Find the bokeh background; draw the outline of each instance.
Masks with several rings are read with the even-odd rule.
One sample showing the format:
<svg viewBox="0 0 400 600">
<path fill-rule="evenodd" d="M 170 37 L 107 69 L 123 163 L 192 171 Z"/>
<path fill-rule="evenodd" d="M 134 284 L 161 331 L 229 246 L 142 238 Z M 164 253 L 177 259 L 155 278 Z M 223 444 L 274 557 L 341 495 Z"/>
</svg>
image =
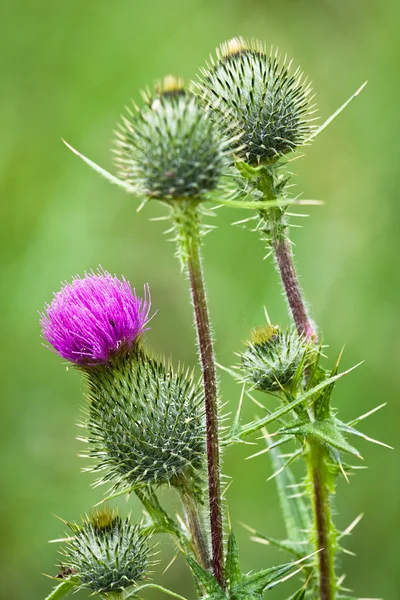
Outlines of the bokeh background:
<svg viewBox="0 0 400 600">
<path fill-rule="evenodd" d="M 394 0 L 383 3 L 360 0 L 152 0 L 19 1 L 2 3 L 0 10 L 1 101 L 0 106 L 1 271 L 1 345 L 0 596 L 6 600 L 43 599 L 52 585 L 41 573 L 55 573 L 58 549 L 47 540 L 62 536 L 65 527 L 54 515 L 73 521 L 100 499 L 103 491 L 90 488 L 91 475 L 79 473 L 85 462 L 77 456 L 83 447 L 75 439 L 83 386 L 77 372 L 67 371 L 63 362 L 41 346 L 37 312 L 66 278 L 101 264 L 106 269 L 126 276 L 140 290 L 145 282 L 150 283 L 156 314 L 149 337 L 153 346 L 180 361 L 195 365 L 196 354 L 187 287 L 163 231 L 164 224 L 148 220 L 164 211 L 156 203 L 137 215 L 137 201 L 100 179 L 62 145 L 61 136 L 106 167 L 112 169 L 110 149 L 114 126 L 130 97 L 139 100 L 138 90 L 169 72 L 190 79 L 219 42 L 238 34 L 264 39 L 295 58 L 314 82 L 322 119 L 330 114 L 367 78 L 370 83 L 359 98 L 323 133 L 303 159 L 294 163 L 298 188 L 307 198 L 324 199 L 324 207 L 312 207 L 304 228 L 293 231 L 302 284 L 328 347 L 327 352 L 331 364 L 345 343 L 344 368 L 364 359 L 366 363 L 338 385 L 335 402 L 346 419 L 386 401 L 389 406 L 363 425 L 366 432 L 397 446 L 399 422 L 399 261 L 398 134 L 400 122 L 398 66 L 400 59 L 398 28 L 400 5 Z M 230 224 L 245 215 L 226 208 L 218 212 L 218 230 L 206 239 L 205 268 L 219 363 L 230 365 L 249 329 L 263 322 L 264 304 L 274 321 L 285 325 L 289 319 L 273 265 L 263 261 L 264 250 L 257 237 Z M 341 566 L 357 596 L 399 599 L 400 577 L 398 546 L 400 477 L 397 453 L 359 442 L 369 470 L 338 486 L 337 523 L 343 528 L 362 511 L 366 516 L 347 544 L 358 558 L 345 557 Z M 278 537 L 284 532 L 273 484 L 265 481 L 272 472 L 266 456 L 244 463 L 253 447 L 226 452 L 224 469 L 234 479 L 228 493 L 230 515 L 238 536 L 244 569 L 254 569 L 287 559 L 273 549 L 251 543 L 239 520 Z M 160 582 L 193 599 L 189 573 L 180 560 L 161 576 L 173 553 L 170 544 L 161 542 Z M 222 394 L 232 410 L 238 401 L 239 388 L 222 373 Z M 121 510 L 140 514 L 140 507 L 133 499 L 128 506 L 121 500 Z M 288 596 L 291 586 L 270 593 L 271 600 Z M 252 417 L 256 408 L 246 404 L 246 416 Z"/>
</svg>

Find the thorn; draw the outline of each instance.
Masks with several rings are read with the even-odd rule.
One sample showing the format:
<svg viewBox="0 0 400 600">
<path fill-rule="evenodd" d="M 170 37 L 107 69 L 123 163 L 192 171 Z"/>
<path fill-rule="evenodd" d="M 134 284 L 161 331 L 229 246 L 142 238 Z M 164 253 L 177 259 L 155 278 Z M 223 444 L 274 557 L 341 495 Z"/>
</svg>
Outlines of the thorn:
<svg viewBox="0 0 400 600">
<path fill-rule="evenodd" d="M 367 85 L 368 81 L 365 81 L 355 93 L 324 122 L 320 127 L 315 130 L 309 138 L 305 140 L 304 144 L 313 140 L 347 107 L 349 103 L 359 95 L 366 85 Z"/>
<path fill-rule="evenodd" d="M 268 540 L 261 538 L 260 538 L 256 536 L 251 536 L 250 539 L 251 541 L 265 545 L 270 545 L 270 543 Z"/>
<path fill-rule="evenodd" d="M 95 171 L 101 175 L 110 182 L 124 189 L 128 192 L 131 193 L 135 192 L 135 189 L 131 186 L 113 175 L 101 167 L 79 152 L 63 139 L 62 141 L 70 151 L 71 151 Z"/>
<path fill-rule="evenodd" d="M 342 473 L 347 483 L 350 483 L 347 475 L 343 466 L 343 465 L 341 461 L 339 461 L 339 466 Z"/>
<path fill-rule="evenodd" d="M 176 552 L 171 560 L 167 565 L 164 570 L 162 574 L 164 575 L 167 571 L 172 565 L 175 561 L 179 553 L 180 552 Z"/>
<path fill-rule="evenodd" d="M 347 424 L 348 426 L 352 426 L 355 425 L 362 420 L 368 417 L 387 405 L 386 401 L 385 403 L 382 404 L 373 409 L 357 418 Z"/>
<path fill-rule="evenodd" d="M 362 519 L 364 517 L 364 513 L 360 513 L 350 524 L 341 534 L 340 537 L 350 535 L 351 533 L 357 525 Z"/>
</svg>

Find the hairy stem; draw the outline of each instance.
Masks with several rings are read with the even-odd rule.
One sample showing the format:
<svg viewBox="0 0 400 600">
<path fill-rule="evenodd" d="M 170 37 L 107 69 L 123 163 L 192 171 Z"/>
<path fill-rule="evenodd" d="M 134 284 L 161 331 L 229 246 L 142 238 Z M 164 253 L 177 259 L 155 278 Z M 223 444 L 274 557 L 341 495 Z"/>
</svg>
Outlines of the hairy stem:
<svg viewBox="0 0 400 600">
<path fill-rule="evenodd" d="M 190 282 L 191 293 L 203 376 L 206 418 L 206 434 L 208 473 L 208 487 L 213 573 L 221 587 L 225 587 L 223 552 L 223 529 L 220 472 L 220 456 L 218 418 L 218 393 L 212 336 L 211 331 L 203 273 L 200 249 L 201 245 L 201 236 L 198 206 L 192 201 L 182 201 L 178 208 L 174 207 L 174 217 L 177 236 L 179 258 L 187 270 Z"/>
<path fill-rule="evenodd" d="M 308 315 L 305 303 L 298 279 L 294 263 L 293 255 L 290 242 L 287 236 L 287 229 L 281 214 L 275 215 L 271 219 L 272 240 L 277 264 L 289 306 L 299 335 L 303 335 L 308 339 L 316 339 L 317 335 L 314 327 Z M 272 211 L 281 213 L 280 209 L 271 209 Z"/>
<path fill-rule="evenodd" d="M 331 516 L 329 481 L 330 475 L 325 462 L 326 451 L 320 444 L 312 443 L 310 445 L 307 462 L 308 462 L 308 477 L 312 488 L 313 502 L 313 508 L 316 549 L 320 551 L 317 556 L 319 577 L 319 584 L 320 600 L 334 600 L 336 597 L 336 578 L 334 568 L 334 558 L 336 546 L 336 538 L 335 531 Z"/>
<path fill-rule="evenodd" d="M 309 478 L 312 489 L 316 550 L 318 550 L 319 600 L 334 600 L 336 596 L 336 577 L 334 569 L 334 559 L 336 547 L 336 535 L 332 520 L 328 482 L 330 477 L 328 467 L 325 461 L 325 449 L 317 443 L 311 443 L 308 459 Z M 317 332 L 308 314 L 305 302 L 296 271 L 287 225 L 284 218 L 284 209 L 279 207 L 263 211 L 260 216 L 265 222 L 265 231 L 272 247 L 289 307 L 299 335 L 303 335 L 308 340 L 317 341 Z M 277 199 L 282 193 L 275 181 L 273 172 L 266 172 L 260 181 L 259 189 L 264 193 L 264 200 Z"/>
<path fill-rule="evenodd" d="M 183 481 L 179 489 L 183 506 L 186 514 L 188 528 L 191 536 L 191 540 L 193 551 L 196 557 L 197 562 L 205 569 L 211 569 L 211 562 L 209 552 L 208 542 L 200 505 L 193 496 L 186 481 Z"/>
</svg>

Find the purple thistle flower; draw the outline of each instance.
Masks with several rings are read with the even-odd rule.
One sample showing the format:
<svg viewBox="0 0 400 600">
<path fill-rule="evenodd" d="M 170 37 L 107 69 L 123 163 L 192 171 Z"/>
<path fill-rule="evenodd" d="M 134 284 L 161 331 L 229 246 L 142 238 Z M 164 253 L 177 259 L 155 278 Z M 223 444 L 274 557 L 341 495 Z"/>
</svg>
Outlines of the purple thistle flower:
<svg viewBox="0 0 400 600">
<path fill-rule="evenodd" d="M 146 325 L 149 319 L 150 303 L 150 295 L 149 286 L 145 286 L 143 299 L 138 297 L 124 278 L 120 279 L 103 270 L 96 272 L 85 273 L 84 278 L 75 277 L 71 284 L 65 283 L 61 290 L 55 294 L 51 303 L 46 305 L 45 312 L 41 314 L 41 324 L 43 336 L 63 358 L 80 365 L 87 365 L 108 362 L 112 354 L 122 347 L 129 349 L 141 334 L 147 330 Z"/>
</svg>

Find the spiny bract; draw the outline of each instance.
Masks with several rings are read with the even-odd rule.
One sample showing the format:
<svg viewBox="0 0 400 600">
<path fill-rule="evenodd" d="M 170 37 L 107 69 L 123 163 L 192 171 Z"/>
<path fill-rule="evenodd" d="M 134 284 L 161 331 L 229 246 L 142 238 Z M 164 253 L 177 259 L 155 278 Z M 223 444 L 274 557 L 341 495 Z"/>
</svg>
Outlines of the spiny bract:
<svg viewBox="0 0 400 600">
<path fill-rule="evenodd" d="M 304 358 L 308 348 L 303 338 L 299 337 L 295 332 L 281 332 L 277 326 L 268 325 L 254 330 L 244 352 L 240 354 L 242 363 L 239 367 L 241 374 L 241 380 L 250 383 L 254 389 L 269 392 L 278 391 L 290 383 Z"/>
<path fill-rule="evenodd" d="M 182 371 L 174 372 L 171 365 L 153 358 L 138 348 L 136 354 L 119 355 L 112 365 L 101 365 L 86 373 L 89 386 L 89 404 L 85 426 L 88 433 L 89 450 L 87 455 L 95 459 L 95 465 L 88 470 L 103 472 L 99 483 L 110 481 L 115 489 L 130 489 L 144 484 L 159 485 L 166 483 L 173 484 L 180 478 L 196 474 L 196 478 L 200 477 L 204 463 L 205 449 L 205 428 L 202 386 L 194 381 L 190 374 Z"/>
<path fill-rule="evenodd" d="M 73 534 L 68 537 L 66 546 L 62 552 L 65 557 L 65 565 L 71 569 L 78 582 L 78 587 L 88 589 L 98 593 L 108 593 L 119 592 L 139 582 L 145 575 L 149 567 L 150 551 L 147 544 L 148 537 L 142 533 L 139 524 L 132 525 L 129 518 L 123 519 L 116 514 L 108 510 L 103 510 L 83 519 L 81 525 L 74 523 L 67 523 Z"/>
<path fill-rule="evenodd" d="M 154 94 L 144 94 L 145 106 L 141 109 L 135 106 L 134 111 L 130 111 L 128 117 L 124 117 L 117 130 L 117 140 L 116 161 L 120 176 L 136 189 L 138 194 L 146 197 L 164 199 L 176 199 L 189 198 L 202 199 L 204 195 L 216 189 L 227 162 L 229 154 L 227 142 L 214 122 L 209 117 L 196 96 L 186 91 L 181 81 L 167 76 Z"/>
<path fill-rule="evenodd" d="M 200 78 L 196 85 L 199 96 L 207 107 L 228 123 L 230 132 L 234 130 L 238 134 L 241 147 L 233 150 L 238 157 L 251 165 L 268 164 L 288 152 L 305 143 L 313 129 L 310 123 L 312 111 L 311 100 L 311 88 L 298 68 L 291 74 L 291 63 L 287 64 L 286 58 L 281 64 L 277 53 L 268 56 L 263 43 L 256 41 L 248 42 L 241 38 L 235 38 L 221 45 L 217 52 L 217 62 L 211 58 L 211 63 L 206 69 L 202 69 Z"/>
</svg>

